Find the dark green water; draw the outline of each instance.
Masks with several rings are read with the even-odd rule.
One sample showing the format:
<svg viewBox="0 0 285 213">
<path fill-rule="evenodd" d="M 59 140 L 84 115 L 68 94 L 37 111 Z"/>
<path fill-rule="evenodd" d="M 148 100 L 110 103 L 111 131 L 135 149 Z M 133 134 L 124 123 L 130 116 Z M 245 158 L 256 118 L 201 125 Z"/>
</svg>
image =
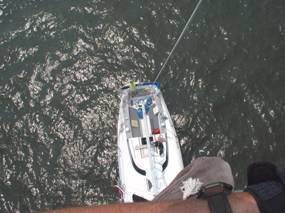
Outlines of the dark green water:
<svg viewBox="0 0 285 213">
<path fill-rule="evenodd" d="M 154 1 L 138 0 L 0 0 L 0 212 L 30 212 L 63 207 L 91 205 L 114 202 L 118 200 L 112 186 L 117 177 L 116 144 L 116 123 L 119 100 L 116 89 L 132 80 L 153 80 L 197 2 L 190 0 L 158 0 Z M 176 126 L 178 136 L 181 142 L 185 165 L 198 156 L 220 155 L 231 164 L 238 189 L 242 189 L 246 183 L 245 170 L 249 163 L 258 160 L 269 160 L 285 167 L 285 1 L 281 0 L 205 0 L 165 71 L 160 78 L 163 93 Z"/>
</svg>

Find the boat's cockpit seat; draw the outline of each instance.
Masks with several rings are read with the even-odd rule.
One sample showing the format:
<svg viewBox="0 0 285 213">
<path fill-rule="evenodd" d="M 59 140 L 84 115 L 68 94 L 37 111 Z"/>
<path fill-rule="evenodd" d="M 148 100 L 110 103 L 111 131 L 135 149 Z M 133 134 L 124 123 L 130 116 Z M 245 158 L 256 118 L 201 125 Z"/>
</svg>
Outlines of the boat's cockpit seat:
<svg viewBox="0 0 285 213">
<path fill-rule="evenodd" d="M 151 130 L 152 131 L 157 128 L 160 128 L 159 122 L 159 118 L 158 114 L 159 110 L 157 106 L 153 100 L 153 98 L 150 94 L 149 96 L 142 97 L 130 100 L 129 110 L 130 122 L 131 129 L 132 133 L 132 137 L 142 137 L 142 134 L 140 120 L 144 119 L 147 115 L 149 122 Z"/>
<path fill-rule="evenodd" d="M 141 129 L 140 127 L 140 123 L 137 111 L 138 110 L 132 107 L 129 107 L 130 121 L 132 136 L 133 137 L 142 137 Z"/>
</svg>

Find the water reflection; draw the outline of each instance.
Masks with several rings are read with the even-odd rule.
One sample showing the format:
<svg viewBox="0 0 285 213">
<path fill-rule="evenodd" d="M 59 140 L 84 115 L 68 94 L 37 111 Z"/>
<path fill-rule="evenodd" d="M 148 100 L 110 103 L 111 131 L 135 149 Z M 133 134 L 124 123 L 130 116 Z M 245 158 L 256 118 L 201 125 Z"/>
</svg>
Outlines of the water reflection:
<svg viewBox="0 0 285 213">
<path fill-rule="evenodd" d="M 0 1 L 0 120 L 0 208 L 7 213 L 19 209 L 24 212 L 70 206 L 102 204 L 117 201 L 112 185 L 117 176 L 116 147 L 116 123 L 119 100 L 116 89 L 131 80 L 152 80 L 156 74 L 197 2 L 173 1 L 70 1 L 66 2 L 50 1 Z M 204 1 L 194 22 L 189 29 L 160 80 L 163 86 L 162 90 L 176 125 L 178 136 L 181 141 L 185 164 L 189 163 L 192 158 L 205 155 L 218 155 L 224 157 L 232 165 L 238 188 L 242 188 L 245 183 L 245 169 L 248 163 L 260 159 L 273 161 L 281 165 L 285 165 L 283 140 L 285 123 L 284 86 L 284 47 L 285 22 L 284 5 L 282 1 L 216 1 Z"/>
</svg>

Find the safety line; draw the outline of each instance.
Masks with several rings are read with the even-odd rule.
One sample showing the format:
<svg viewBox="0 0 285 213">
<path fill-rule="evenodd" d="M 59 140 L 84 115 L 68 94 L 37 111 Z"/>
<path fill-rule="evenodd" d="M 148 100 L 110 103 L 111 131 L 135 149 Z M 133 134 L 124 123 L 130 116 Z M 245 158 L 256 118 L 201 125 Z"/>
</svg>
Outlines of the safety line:
<svg viewBox="0 0 285 213">
<path fill-rule="evenodd" d="M 166 59 L 164 63 L 156 77 L 154 81 L 158 81 L 157 80 L 162 72 L 166 66 L 169 60 L 173 53 L 183 36 L 186 31 L 187 28 L 192 21 L 192 20 L 200 6 L 203 0 L 199 0 L 199 1 L 196 6 L 190 17 L 187 22 L 180 35 L 173 47 L 170 53 Z"/>
</svg>

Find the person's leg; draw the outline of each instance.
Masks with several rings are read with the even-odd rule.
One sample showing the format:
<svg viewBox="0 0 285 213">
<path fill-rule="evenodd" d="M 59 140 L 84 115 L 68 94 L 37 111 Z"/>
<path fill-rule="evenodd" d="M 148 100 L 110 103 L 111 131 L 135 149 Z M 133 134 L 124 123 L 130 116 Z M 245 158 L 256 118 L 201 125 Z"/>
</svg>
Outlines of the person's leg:
<svg viewBox="0 0 285 213">
<path fill-rule="evenodd" d="M 169 186 L 168 186 L 154 198 L 155 201 L 170 200 L 175 200 L 183 198 L 183 193 L 181 189 L 183 183 L 191 178 L 193 179 L 197 179 L 196 182 L 198 181 L 202 185 L 204 185 L 215 182 L 224 182 L 233 186 L 234 188 L 234 182 L 232 173 L 229 164 L 220 158 L 216 157 L 201 157 L 194 160 L 180 172 L 170 184 Z"/>
</svg>

